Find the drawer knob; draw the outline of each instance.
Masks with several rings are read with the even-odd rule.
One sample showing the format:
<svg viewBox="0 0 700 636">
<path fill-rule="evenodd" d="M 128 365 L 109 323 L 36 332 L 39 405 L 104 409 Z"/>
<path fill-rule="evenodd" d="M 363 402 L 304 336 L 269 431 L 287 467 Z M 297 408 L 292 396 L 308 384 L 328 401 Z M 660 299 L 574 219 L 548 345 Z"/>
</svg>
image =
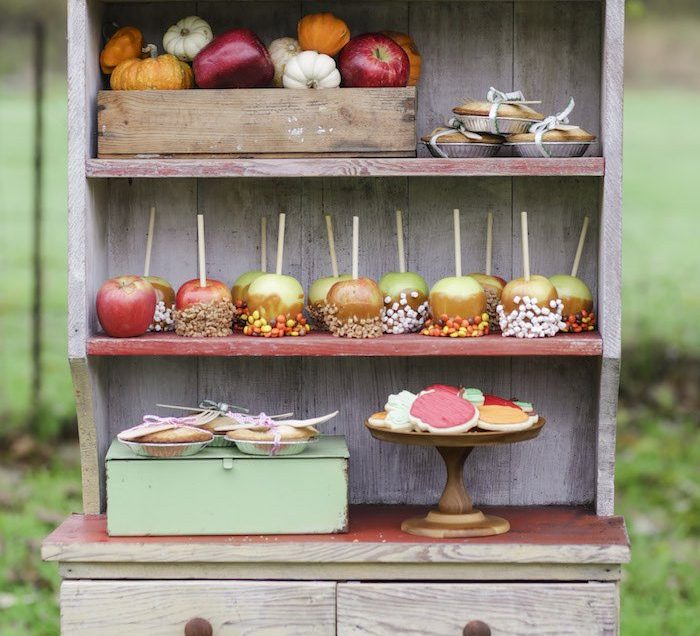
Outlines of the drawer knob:
<svg viewBox="0 0 700 636">
<path fill-rule="evenodd" d="M 477 620 L 473 620 L 466 624 L 463 630 L 463 636 L 491 636 L 491 631 L 488 625 L 482 621 Z"/>
<path fill-rule="evenodd" d="M 185 636 L 213 636 L 213 628 L 208 620 L 197 617 L 191 619 L 186 623 L 184 631 Z"/>
</svg>

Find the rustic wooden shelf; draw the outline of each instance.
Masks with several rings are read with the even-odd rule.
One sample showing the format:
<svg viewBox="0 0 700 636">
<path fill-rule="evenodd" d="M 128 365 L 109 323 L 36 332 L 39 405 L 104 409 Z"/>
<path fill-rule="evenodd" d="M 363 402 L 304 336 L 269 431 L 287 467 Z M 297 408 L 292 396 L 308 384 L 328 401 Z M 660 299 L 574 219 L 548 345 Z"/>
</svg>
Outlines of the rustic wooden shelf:
<svg viewBox="0 0 700 636">
<path fill-rule="evenodd" d="M 176 566 L 182 579 L 182 570 L 190 565 L 204 572 L 236 565 L 236 571 L 257 568 L 258 574 L 250 578 L 265 578 L 272 571 L 284 572 L 289 579 L 289 568 L 307 568 L 311 577 L 326 566 L 336 568 L 337 576 L 343 576 L 357 566 L 365 566 L 364 577 L 369 572 L 367 565 L 379 564 L 386 578 L 387 568 L 393 570 L 391 576 L 411 576 L 419 568 L 431 567 L 432 576 L 468 579 L 470 569 L 489 569 L 497 579 L 502 566 L 523 565 L 523 577 L 535 577 L 544 563 L 549 568 L 547 577 L 571 576 L 573 566 L 596 570 L 596 576 L 613 579 L 619 575 L 619 564 L 629 562 L 629 543 L 623 519 L 619 517 L 601 517 L 584 507 L 549 506 L 545 507 L 487 507 L 488 513 L 506 516 L 511 522 L 511 532 L 497 536 L 438 540 L 406 534 L 400 530 L 401 521 L 409 516 L 426 513 L 424 507 L 355 505 L 350 508 L 349 532 L 345 534 L 316 535 L 113 537 L 106 535 L 106 515 L 72 515 L 43 542 L 42 555 L 45 560 L 61 562 L 64 577 L 77 578 L 89 571 L 90 577 L 110 577 L 110 568 L 121 568 L 120 577 L 136 577 L 145 563 L 166 579 L 170 568 Z"/>
<path fill-rule="evenodd" d="M 598 332 L 583 334 L 562 334 L 553 338 L 531 339 L 504 338 L 499 334 L 492 334 L 484 337 L 459 339 L 429 337 L 416 334 L 387 336 L 366 340 L 338 338 L 326 332 L 312 333 L 302 338 L 288 337 L 276 339 L 266 339 L 237 335 L 221 338 L 185 338 L 171 334 L 148 334 L 135 338 L 114 338 L 102 335 L 90 337 L 87 342 L 87 354 L 97 356 L 259 356 L 282 357 L 310 356 L 321 357 L 339 356 L 372 357 L 483 356 L 602 356 L 602 339 Z"/>
<path fill-rule="evenodd" d="M 188 178 L 253 177 L 409 177 L 478 177 L 489 176 L 516 177 L 539 176 L 544 177 L 581 176 L 602 177 L 605 173 L 605 159 L 600 156 L 563 159 L 497 158 L 475 159 L 387 158 L 243 159 L 169 159 L 147 158 L 123 159 L 87 159 L 85 166 L 86 176 L 90 178 Z"/>
</svg>

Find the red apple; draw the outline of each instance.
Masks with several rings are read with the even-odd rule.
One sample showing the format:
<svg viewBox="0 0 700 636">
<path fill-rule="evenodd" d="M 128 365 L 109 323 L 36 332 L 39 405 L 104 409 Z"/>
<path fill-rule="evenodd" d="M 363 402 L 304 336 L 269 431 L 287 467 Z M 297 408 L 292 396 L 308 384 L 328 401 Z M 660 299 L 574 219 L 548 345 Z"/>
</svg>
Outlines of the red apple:
<svg viewBox="0 0 700 636">
<path fill-rule="evenodd" d="M 153 319 L 156 303 L 156 292 L 148 281 L 138 276 L 128 275 L 114 278 L 105 282 L 98 292 L 96 299 L 96 308 L 99 321 L 106 333 L 113 337 L 132 337 L 145 334 Z"/>
<path fill-rule="evenodd" d="M 212 279 L 206 279 L 206 285 L 202 287 L 198 278 L 187 281 L 179 288 L 176 298 L 176 309 L 182 310 L 197 304 L 202 304 L 206 305 L 219 301 L 226 301 L 231 302 L 232 298 L 228 287 L 222 282 Z"/>
<path fill-rule="evenodd" d="M 193 62 L 193 69 L 196 82 L 200 88 L 209 89 L 244 88 L 266 87 L 271 84 L 274 74 L 274 67 L 267 48 L 252 30 L 243 28 L 230 30 L 216 37 L 198 53 Z"/>
<path fill-rule="evenodd" d="M 340 53 L 338 65 L 343 81 L 343 85 L 347 87 L 406 87 L 409 78 L 410 62 L 406 52 L 395 42 L 390 38 L 380 33 L 369 33 L 352 38 Z"/>
</svg>

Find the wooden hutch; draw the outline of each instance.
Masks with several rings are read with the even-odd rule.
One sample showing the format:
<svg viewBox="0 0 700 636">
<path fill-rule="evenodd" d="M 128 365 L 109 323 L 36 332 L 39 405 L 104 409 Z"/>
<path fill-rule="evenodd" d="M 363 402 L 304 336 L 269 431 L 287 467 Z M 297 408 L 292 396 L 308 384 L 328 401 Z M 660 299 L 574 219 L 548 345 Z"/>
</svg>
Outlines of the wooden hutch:
<svg viewBox="0 0 700 636">
<path fill-rule="evenodd" d="M 64 634 L 207 634 L 285 634 L 482 634 L 488 625 L 492 634 L 617 634 L 620 572 L 630 553 L 623 521 L 613 515 L 616 413 L 620 350 L 620 290 L 623 32 L 624 0 L 527 0 L 155 1 L 69 0 L 69 355 L 77 402 L 83 478 L 83 512 L 72 516 L 43 543 L 43 558 L 57 562 L 64 580 L 60 594 Z M 598 134 L 599 142 L 581 159 L 431 159 L 419 148 L 417 158 L 221 159 L 96 159 L 96 94 L 103 84 L 98 61 L 104 23 L 138 24 L 149 42 L 160 43 L 164 28 L 186 15 L 199 14 L 220 29 L 250 26 L 265 41 L 295 33 L 299 16 L 323 9 L 343 16 L 354 33 L 387 29 L 409 32 L 420 45 L 424 66 L 416 103 L 419 136 L 439 125 L 462 98 L 485 95 L 489 87 L 521 90 L 551 113 L 576 97 L 575 123 Z M 334 215 L 341 267 L 349 268 L 350 216 L 360 214 L 362 274 L 376 279 L 394 267 L 394 209 L 406 210 L 408 265 L 432 283 L 451 272 L 451 209 L 461 208 L 464 271 L 479 270 L 484 258 L 483 228 L 486 211 L 494 211 L 494 271 L 507 279 L 521 274 L 519 213 L 528 210 L 533 272 L 550 275 L 567 270 L 585 214 L 592 220 L 580 272 L 597 300 L 599 332 L 525 341 L 495 335 L 463 341 L 391 335 L 374 341 L 337 340 L 326 334 L 276 341 L 241 337 L 197 341 L 168 335 L 129 339 L 101 338 L 94 306 L 95 293 L 106 278 L 140 270 L 150 205 L 159 211 L 151 271 L 179 285 L 196 272 L 196 213 L 207 214 L 209 276 L 229 282 L 258 263 L 258 218 L 287 212 L 287 270 L 306 287 L 327 270 L 322 211 Z M 346 436 L 350 450 L 350 533 L 304 536 L 109 538 L 105 531 L 104 454 L 116 433 L 136 423 L 159 402 L 192 403 L 214 396 L 268 410 L 291 410 L 302 416 L 341 409 L 331 432 Z M 362 422 L 398 389 L 416 390 L 435 382 L 459 384 L 532 400 L 548 422 L 539 438 L 519 445 L 476 449 L 465 474 L 475 502 L 511 521 L 510 533 L 488 538 L 436 540 L 401 533 L 400 521 L 437 500 L 443 481 L 442 466 L 432 450 L 379 443 L 369 435 Z"/>
</svg>

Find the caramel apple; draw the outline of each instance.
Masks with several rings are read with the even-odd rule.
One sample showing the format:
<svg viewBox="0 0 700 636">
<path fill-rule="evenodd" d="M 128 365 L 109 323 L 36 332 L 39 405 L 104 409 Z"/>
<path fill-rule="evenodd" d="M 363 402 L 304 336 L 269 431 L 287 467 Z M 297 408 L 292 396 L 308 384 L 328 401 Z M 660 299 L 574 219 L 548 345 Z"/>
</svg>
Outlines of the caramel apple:
<svg viewBox="0 0 700 636">
<path fill-rule="evenodd" d="M 161 277 L 157 276 L 144 276 L 144 279 L 150 282 L 156 293 L 157 302 L 163 302 L 166 307 L 172 307 L 175 303 L 175 291 L 168 281 Z"/>
<path fill-rule="evenodd" d="M 561 331 L 578 333 L 585 331 L 593 331 L 596 326 L 596 318 L 593 312 L 593 297 L 589 288 L 577 275 L 579 265 L 584 245 L 590 217 L 585 216 L 572 268 L 571 274 L 562 274 L 553 276 L 549 279 L 556 289 L 557 293 L 563 304 L 562 310 L 564 323 Z"/>
<path fill-rule="evenodd" d="M 155 225 L 156 209 L 153 205 L 150 210 L 149 226 L 148 230 L 146 248 L 144 267 L 144 274 L 143 278 L 149 282 L 153 288 L 156 294 L 156 304 L 153 319 L 147 330 L 157 332 L 174 330 L 174 321 L 172 313 L 175 308 L 175 293 L 174 289 L 168 281 L 161 277 L 150 275 L 150 266 Z"/>
<path fill-rule="evenodd" d="M 382 294 L 376 282 L 368 278 L 358 278 L 358 258 L 359 218 L 355 216 L 353 220 L 353 247 L 352 266 L 353 274 L 351 280 L 342 280 L 335 283 L 328 292 L 326 300 L 326 324 L 333 335 L 354 338 L 373 338 L 381 336 L 382 331 L 381 313 L 384 306 Z"/>
<path fill-rule="evenodd" d="M 430 336 L 473 337 L 489 334 L 486 293 L 480 283 L 474 277 L 462 275 L 461 260 L 461 239 L 459 209 L 454 209 L 455 266 L 455 276 L 443 278 L 436 283 L 429 292 L 429 303 L 431 318 L 427 321 L 421 334 Z"/>
<path fill-rule="evenodd" d="M 264 215 L 261 219 L 261 261 L 260 270 L 254 270 L 243 273 L 235 280 L 231 290 L 232 298 L 234 306 L 234 327 L 241 330 L 246 325 L 247 317 L 247 299 L 249 287 L 251 283 L 261 276 L 267 273 L 267 219 Z"/>
<path fill-rule="evenodd" d="M 426 282 L 420 274 L 406 271 L 403 232 L 402 214 L 401 210 L 396 210 L 396 228 L 399 271 L 386 273 L 380 280 L 378 284 L 383 297 L 382 324 L 383 333 L 395 334 L 419 332 L 428 317 L 428 287 Z"/>
<path fill-rule="evenodd" d="M 304 292 L 300 283 L 294 277 L 281 274 L 282 267 L 285 226 L 285 213 L 280 213 L 279 218 L 278 241 L 276 273 L 257 276 L 249 285 L 246 298 L 247 310 L 242 319 L 246 322 L 242 332 L 247 336 L 282 337 L 286 335 L 304 336 L 310 329 L 303 315 L 304 301 Z"/>
<path fill-rule="evenodd" d="M 198 233 L 198 248 L 199 278 L 190 280 L 184 283 L 178 290 L 175 301 L 174 322 L 177 335 L 191 337 L 221 337 L 231 335 L 234 311 L 231 294 L 227 285 L 220 281 L 206 278 L 204 235 L 204 220 L 203 215 L 197 215 Z"/>
<path fill-rule="evenodd" d="M 523 338 L 534 338 L 556 335 L 562 325 L 562 302 L 557 296 L 557 291 L 550 281 L 543 276 L 530 274 L 529 259 L 529 244 L 527 226 L 527 212 L 521 212 L 521 220 L 524 276 L 510 281 L 503 290 L 500 303 L 497 308 L 502 335 Z"/>
</svg>

